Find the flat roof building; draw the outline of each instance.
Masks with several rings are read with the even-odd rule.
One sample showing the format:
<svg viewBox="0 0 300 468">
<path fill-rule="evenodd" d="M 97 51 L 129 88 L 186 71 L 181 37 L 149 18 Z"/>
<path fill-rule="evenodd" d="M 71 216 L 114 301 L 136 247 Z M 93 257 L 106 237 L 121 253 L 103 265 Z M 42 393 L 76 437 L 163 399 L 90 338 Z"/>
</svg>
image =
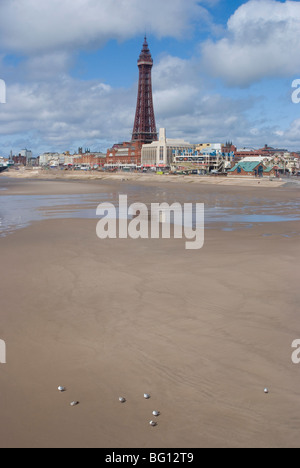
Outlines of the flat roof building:
<svg viewBox="0 0 300 468">
<path fill-rule="evenodd" d="M 159 132 L 159 140 L 155 141 L 150 144 L 143 145 L 142 150 L 142 166 L 147 167 L 170 167 L 173 162 L 174 151 L 195 151 L 195 146 L 181 139 L 168 139 L 166 136 L 166 129 L 162 128 Z"/>
</svg>

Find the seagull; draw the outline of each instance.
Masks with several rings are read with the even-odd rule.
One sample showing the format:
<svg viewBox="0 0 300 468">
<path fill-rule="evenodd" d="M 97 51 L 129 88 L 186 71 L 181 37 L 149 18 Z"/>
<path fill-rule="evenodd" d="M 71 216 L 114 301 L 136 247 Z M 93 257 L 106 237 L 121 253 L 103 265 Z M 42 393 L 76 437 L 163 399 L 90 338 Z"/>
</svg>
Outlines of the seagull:
<svg viewBox="0 0 300 468">
<path fill-rule="evenodd" d="M 70 403 L 71 408 L 72 407 L 74 407 L 80 404 L 79 403 L 78 401 L 74 401 Z"/>
<path fill-rule="evenodd" d="M 155 421 L 150 421 L 149 425 L 150 423 L 150 426 L 154 427 L 158 425 L 157 424 Z"/>
<path fill-rule="evenodd" d="M 150 395 L 145 393 L 144 396 L 144 398 L 148 400 L 149 399 L 151 398 Z"/>
<path fill-rule="evenodd" d="M 58 389 L 59 392 L 65 392 L 66 390 L 66 388 L 62 386 L 59 386 Z"/>
<path fill-rule="evenodd" d="M 160 412 L 158 411 L 153 411 L 152 415 L 153 413 L 153 416 L 157 417 L 160 416 Z"/>
<path fill-rule="evenodd" d="M 264 391 L 265 394 L 268 394 L 269 392 L 268 388 L 265 388 Z"/>
<path fill-rule="evenodd" d="M 120 397 L 119 400 L 120 403 L 125 403 L 126 401 L 127 400 L 123 397 Z"/>
</svg>

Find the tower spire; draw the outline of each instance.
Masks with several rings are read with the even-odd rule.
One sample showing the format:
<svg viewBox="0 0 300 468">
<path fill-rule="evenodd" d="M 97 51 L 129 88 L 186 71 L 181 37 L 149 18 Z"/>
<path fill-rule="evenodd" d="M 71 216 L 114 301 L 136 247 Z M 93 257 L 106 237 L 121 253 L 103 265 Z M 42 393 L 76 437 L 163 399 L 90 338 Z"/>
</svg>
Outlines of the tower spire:
<svg viewBox="0 0 300 468">
<path fill-rule="evenodd" d="M 150 143 L 157 140 L 157 134 L 153 102 L 152 87 L 152 73 L 153 61 L 148 44 L 146 35 L 145 35 L 143 47 L 138 60 L 139 76 L 139 81 L 136 114 L 134 124 L 132 140 L 135 141 L 139 141 L 142 143 Z"/>
</svg>

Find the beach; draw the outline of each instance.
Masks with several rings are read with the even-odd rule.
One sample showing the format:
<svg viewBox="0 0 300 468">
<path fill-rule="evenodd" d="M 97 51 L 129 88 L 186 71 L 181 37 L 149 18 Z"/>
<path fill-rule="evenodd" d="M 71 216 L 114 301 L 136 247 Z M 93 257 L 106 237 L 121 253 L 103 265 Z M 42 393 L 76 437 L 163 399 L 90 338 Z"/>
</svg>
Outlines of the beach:
<svg viewBox="0 0 300 468">
<path fill-rule="evenodd" d="M 299 187 L 273 181 L 229 184 L 225 182 L 189 183 L 185 181 L 131 180 L 126 176 L 117 180 L 50 180 L 0 177 L 0 203 L 5 200 L 13 205 L 15 197 L 45 204 L 48 196 L 60 196 L 46 207 L 35 205 L 36 215 L 21 222 L 13 219 L 0 241 L 1 268 L 0 273 L 1 297 L 0 337 L 7 345 L 7 364 L 0 364 L 0 448 L 25 447 L 183 448 L 204 447 L 299 447 L 300 407 L 300 367 L 292 363 L 292 342 L 300 337 L 299 316 L 300 202 Z M 183 239 L 99 239 L 96 235 L 97 218 L 82 214 L 87 210 L 94 211 L 98 203 L 115 200 L 119 193 L 128 193 L 131 202 L 199 202 L 207 204 L 209 214 L 215 205 L 228 213 L 229 219 L 219 218 L 206 226 L 204 247 L 198 251 L 185 251 Z M 149 425 L 154 409 L 160 412 L 157 428 Z M 75 195 L 63 209 L 60 199 Z M 275 222 L 263 222 L 259 216 L 274 216 Z M 63 394 L 56 389 L 61 385 L 67 388 Z M 143 398 L 144 392 L 152 395 L 148 401 Z M 79 401 L 79 406 L 70 407 L 71 401 Z M 119 397 L 127 398 L 125 404 L 119 403 Z"/>
<path fill-rule="evenodd" d="M 34 168 L 24 167 L 17 170 L 11 169 L 5 172 L 5 177 L 16 179 L 45 180 L 84 181 L 111 181 L 115 182 L 126 181 L 134 183 L 141 183 L 144 185 L 149 185 L 157 184 L 161 185 L 170 184 L 182 184 L 211 185 L 252 187 L 259 185 L 265 187 L 271 187 L 276 188 L 284 185 L 286 181 L 272 177 L 256 178 L 252 176 L 245 177 L 229 176 L 225 177 L 207 176 L 178 175 L 164 174 L 131 172 L 129 173 L 120 171 L 115 173 L 98 171 L 99 170 L 87 171 L 77 170 L 43 169 L 39 167 Z"/>
</svg>

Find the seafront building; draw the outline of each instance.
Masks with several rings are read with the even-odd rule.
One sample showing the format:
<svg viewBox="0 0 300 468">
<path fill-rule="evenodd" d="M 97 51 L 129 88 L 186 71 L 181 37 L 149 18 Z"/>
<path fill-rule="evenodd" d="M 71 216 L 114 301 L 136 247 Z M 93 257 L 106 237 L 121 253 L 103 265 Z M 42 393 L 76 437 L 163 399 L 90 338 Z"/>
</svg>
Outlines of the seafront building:
<svg viewBox="0 0 300 468">
<path fill-rule="evenodd" d="M 141 155 L 142 151 L 143 143 L 138 141 L 133 141 L 129 142 L 124 142 L 113 145 L 113 147 L 107 150 L 105 165 L 104 167 L 109 168 L 118 168 L 120 169 L 125 168 L 129 168 L 134 169 L 141 165 Z"/>
<path fill-rule="evenodd" d="M 26 159 L 27 164 L 31 163 L 30 162 L 33 158 L 33 154 L 31 150 L 23 149 L 22 151 L 21 149 L 19 156 L 20 156 Z"/>
<path fill-rule="evenodd" d="M 52 161 L 53 163 L 54 161 L 59 163 L 60 157 L 59 153 L 55 153 L 47 152 L 48 153 L 44 153 L 39 156 L 39 165 L 42 166 L 46 166 L 51 165 Z"/>
<path fill-rule="evenodd" d="M 46 166 L 53 167 L 53 168 L 61 166 L 65 164 L 66 153 L 57 153 L 50 152 L 48 153 L 44 153 L 39 156 L 39 165 L 42 167 Z"/>
<path fill-rule="evenodd" d="M 178 154 L 183 152 L 189 154 L 195 150 L 195 145 L 189 143 L 181 139 L 168 139 L 166 135 L 166 129 L 162 128 L 159 132 L 159 140 L 155 141 L 150 144 L 143 145 L 142 150 L 142 158 L 141 163 L 143 167 L 171 167 L 174 162 L 174 154 Z"/>
<path fill-rule="evenodd" d="M 214 172 L 222 173 L 231 168 L 234 160 L 234 153 L 231 144 L 211 143 L 203 143 L 198 145 L 194 145 L 194 150 L 175 151 L 173 155 L 173 166 L 175 169 L 192 170 L 196 170 L 201 174 L 208 174 Z"/>
<path fill-rule="evenodd" d="M 290 174 L 294 175 L 298 172 L 300 167 L 299 163 L 299 159 L 291 157 L 289 153 L 285 153 L 284 157 L 280 155 L 268 156 L 259 156 L 253 157 L 249 156 L 237 162 L 231 170 L 228 171 L 229 175 L 238 176 L 261 176 L 259 177 L 268 176 L 272 176 L 278 177 Z"/>
<path fill-rule="evenodd" d="M 235 155 L 235 161 L 238 162 L 246 157 L 255 158 L 263 156 L 264 157 L 282 157 L 294 160 L 300 160 L 300 152 L 290 152 L 285 149 L 275 148 L 265 145 L 263 148 L 259 149 L 247 148 L 243 148 L 235 149 L 234 153 Z"/>
<path fill-rule="evenodd" d="M 76 153 L 75 155 L 69 156 L 69 160 L 65 159 L 65 165 L 72 165 L 84 167 L 93 169 L 97 169 L 103 167 L 105 164 L 106 158 L 106 154 L 105 154 L 101 152 L 90 152 L 90 150 L 87 150 L 84 154 L 81 148 L 77 155 Z"/>
</svg>

